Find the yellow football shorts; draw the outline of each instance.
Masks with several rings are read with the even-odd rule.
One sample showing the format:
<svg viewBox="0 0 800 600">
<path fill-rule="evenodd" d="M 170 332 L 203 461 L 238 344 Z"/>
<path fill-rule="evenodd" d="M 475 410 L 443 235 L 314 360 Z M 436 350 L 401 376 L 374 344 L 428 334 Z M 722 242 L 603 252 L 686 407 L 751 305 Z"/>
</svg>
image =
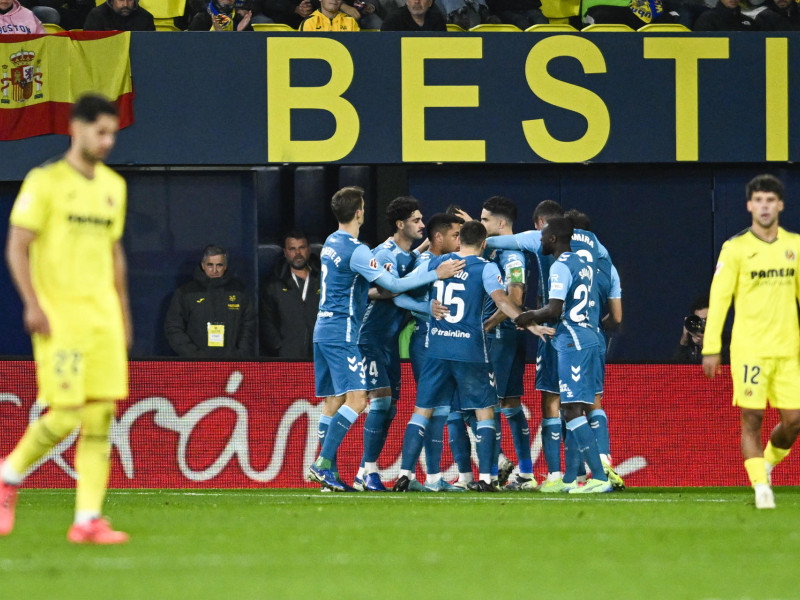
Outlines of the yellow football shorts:
<svg viewBox="0 0 800 600">
<path fill-rule="evenodd" d="M 767 404 L 778 409 L 800 409 L 800 357 L 761 358 L 741 361 L 736 357 L 731 358 L 731 372 L 733 383 L 733 404 L 742 408 L 765 409 Z"/>
<path fill-rule="evenodd" d="M 49 406 L 72 407 L 83 405 L 88 400 L 106 399 L 117 400 L 126 398 L 128 394 L 128 366 L 124 335 L 119 327 L 87 327 L 80 331 L 62 331 L 47 337 L 33 335 L 34 356 L 36 363 L 40 402 Z"/>
</svg>

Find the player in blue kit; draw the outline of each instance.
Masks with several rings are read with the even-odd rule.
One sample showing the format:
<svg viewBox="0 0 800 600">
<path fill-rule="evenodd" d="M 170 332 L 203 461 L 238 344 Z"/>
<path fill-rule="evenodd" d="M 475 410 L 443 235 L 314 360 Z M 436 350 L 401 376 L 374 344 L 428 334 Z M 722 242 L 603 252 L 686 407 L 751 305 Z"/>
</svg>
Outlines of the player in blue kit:
<svg viewBox="0 0 800 600">
<path fill-rule="evenodd" d="M 442 320 L 431 324 L 427 334 L 428 353 L 422 369 L 415 408 L 405 432 L 400 476 L 394 487 L 394 491 L 406 491 L 412 471 L 421 451 L 425 430 L 435 407 L 450 403 L 454 391 L 458 392 L 459 410 L 475 410 L 477 421 L 477 448 L 479 463 L 479 480 L 470 485 L 470 489 L 483 492 L 497 491 L 491 484 L 491 464 L 493 459 L 495 440 L 494 408 L 497 402 L 483 327 L 482 310 L 486 294 L 491 296 L 498 308 L 512 318 L 520 314 L 519 309 L 510 302 L 504 290 L 503 279 L 496 265 L 480 257 L 485 247 L 486 229 L 480 222 L 470 221 L 461 227 L 461 248 L 459 252 L 438 257 L 430 261 L 428 268 L 434 269 L 447 260 L 463 258 L 467 261 L 463 271 L 452 277 L 433 284 L 432 295 L 448 308 L 449 312 Z M 533 324 L 528 328 L 537 335 L 551 334 L 555 330 Z"/>
<path fill-rule="evenodd" d="M 548 476 L 538 489 L 543 493 L 560 492 L 563 486 L 561 467 L 561 455 L 562 421 L 560 411 L 560 401 L 557 352 L 551 340 L 544 340 L 539 342 L 536 361 L 536 389 L 542 392 L 542 448 L 548 468 Z M 489 248 L 517 249 L 535 253 L 539 261 L 540 269 L 539 303 L 541 307 L 549 302 L 548 276 L 553 257 L 544 253 L 541 242 L 542 230 L 550 218 L 563 216 L 563 210 L 559 204 L 551 200 L 544 200 L 537 205 L 533 215 L 535 229 L 510 236 L 497 236 L 486 241 Z M 571 249 L 593 265 L 606 261 L 611 262 L 608 252 L 592 232 L 576 229 L 573 233 L 571 241 Z"/>
<path fill-rule="evenodd" d="M 526 342 L 523 331 L 518 330 L 513 322 L 509 320 L 504 312 L 497 309 L 491 298 L 487 298 L 483 315 L 489 350 L 490 359 L 495 377 L 496 391 L 502 413 L 508 421 L 519 464 L 519 475 L 504 488 L 511 491 L 536 489 L 537 484 L 533 474 L 529 423 L 521 405 L 525 361 L 525 350 Z M 489 252 L 487 258 L 496 264 L 504 278 L 505 290 L 511 302 L 521 308 L 524 304 L 527 280 L 527 258 L 522 250 L 499 250 Z M 493 196 L 483 204 L 480 221 L 486 228 L 489 238 L 501 235 L 513 235 L 513 225 L 517 215 L 516 205 L 506 197 Z M 499 433 L 499 419 L 495 422 Z"/>
<path fill-rule="evenodd" d="M 399 395 L 400 381 L 400 363 L 398 347 L 398 338 L 407 313 L 390 299 L 377 298 L 370 301 L 365 313 L 359 332 L 358 343 L 365 360 L 368 395 L 370 406 L 363 428 L 363 452 L 362 463 L 354 482 L 354 488 L 363 491 L 386 491 L 378 472 L 377 462 L 387 437 L 389 429 L 397 410 L 396 403 Z M 402 196 L 391 201 L 386 210 L 386 219 L 393 232 L 393 236 L 372 251 L 381 268 L 402 278 L 415 267 L 416 253 L 411 251 L 412 244 L 422 238 L 424 226 L 418 201 L 412 197 Z"/>
<path fill-rule="evenodd" d="M 422 368 L 427 354 L 427 335 L 431 320 L 431 312 L 435 312 L 433 320 L 441 319 L 449 311 L 436 300 L 431 301 L 429 287 L 416 289 L 393 298 L 395 303 L 412 311 L 415 323 L 409 346 L 409 353 L 413 375 L 419 387 Z M 443 479 L 441 471 L 441 458 L 443 450 L 444 430 L 450 414 L 450 404 L 435 407 L 429 421 L 423 441 L 427 476 L 424 486 L 418 483 L 411 472 L 408 491 L 463 492 L 466 488 L 466 483 L 461 487 L 454 486 Z M 433 216 L 426 225 L 430 247 L 417 258 L 417 268 L 427 270 L 427 263 L 435 257 L 458 251 L 460 247 L 460 229 L 464 222 L 460 217 L 441 213 Z M 465 450 L 451 447 L 460 472 L 459 480 L 473 481 L 469 441 Z"/>
<path fill-rule="evenodd" d="M 400 279 L 380 266 L 368 247 L 356 238 L 364 221 L 364 206 L 363 189 L 356 187 L 344 187 L 332 197 L 331 207 L 340 227 L 327 238 L 321 253 L 321 289 L 319 310 L 314 332 L 314 360 L 316 395 L 326 397 L 319 425 L 319 436 L 322 442 L 320 457 L 309 467 L 308 478 L 333 491 L 349 491 L 354 489 L 341 481 L 335 467 L 336 452 L 344 437 L 367 404 L 365 364 L 357 344 L 358 331 L 366 309 L 369 284 L 373 282 L 391 292 L 398 293 L 431 283 L 438 278 L 445 279 L 459 272 L 464 265 L 464 260 L 443 262 L 435 271 L 417 272 L 415 276 Z"/>
<path fill-rule="evenodd" d="M 601 366 L 596 384 L 594 403 L 587 412 L 587 419 L 595 434 L 602 463 L 606 474 L 615 490 L 623 490 L 625 486 L 624 481 L 613 468 L 610 450 L 610 441 L 608 418 L 602 406 L 605 373 L 606 353 L 606 340 L 605 331 L 618 328 L 622 320 L 622 291 L 618 273 L 609 257 L 600 257 L 595 264 L 594 279 L 589 313 L 590 321 L 598 332 Z M 585 213 L 572 209 L 565 213 L 575 228 L 587 232 L 591 231 L 591 221 Z M 571 247 L 576 245 L 574 233 Z"/>
<path fill-rule="evenodd" d="M 570 243 L 573 236 L 573 226 L 566 217 L 554 217 L 549 219 L 541 235 L 542 252 L 546 255 L 552 255 L 555 260 L 550 267 L 548 282 L 549 302 L 542 308 L 522 313 L 515 321 L 522 328 L 534 323 L 559 321 L 552 343 L 557 352 L 560 400 L 567 428 L 567 439 L 565 445 L 565 471 L 562 479 L 563 491 L 574 493 L 591 493 L 610 492 L 612 487 L 603 469 L 595 437 L 584 413 L 587 407 L 593 404 L 597 374 L 600 364 L 597 332 L 589 320 L 589 305 L 591 297 L 594 272 L 592 267 L 576 252 L 572 252 Z M 581 462 L 587 463 L 594 477 L 580 488 L 576 480 Z"/>
</svg>

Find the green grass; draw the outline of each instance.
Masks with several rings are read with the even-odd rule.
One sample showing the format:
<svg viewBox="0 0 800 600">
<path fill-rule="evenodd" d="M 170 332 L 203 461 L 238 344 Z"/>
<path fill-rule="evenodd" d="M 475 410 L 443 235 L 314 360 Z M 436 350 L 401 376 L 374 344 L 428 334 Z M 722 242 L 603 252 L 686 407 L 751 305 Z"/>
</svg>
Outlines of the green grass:
<svg viewBox="0 0 800 600">
<path fill-rule="evenodd" d="M 16 531 L 0 541 L 0 599 L 53 599 L 276 598 L 402 598 L 411 600 L 507 596 L 511 598 L 740 599 L 787 599 L 800 597 L 800 587 L 795 576 L 800 552 L 800 488 L 776 488 L 776 511 L 755 511 L 750 488 L 638 488 L 594 497 L 547 496 L 535 493 L 501 494 L 322 494 L 315 490 L 119 490 L 110 492 L 106 508 L 118 527 L 131 533 L 131 543 L 116 547 L 73 547 L 64 538 L 71 518 L 72 490 L 24 490 L 20 493 Z"/>
</svg>

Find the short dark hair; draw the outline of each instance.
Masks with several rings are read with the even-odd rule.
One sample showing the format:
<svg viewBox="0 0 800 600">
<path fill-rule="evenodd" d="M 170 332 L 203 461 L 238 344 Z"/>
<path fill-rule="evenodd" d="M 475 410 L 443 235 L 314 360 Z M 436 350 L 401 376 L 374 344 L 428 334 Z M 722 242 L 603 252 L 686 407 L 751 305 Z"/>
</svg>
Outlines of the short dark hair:
<svg viewBox="0 0 800 600">
<path fill-rule="evenodd" d="M 102 114 L 118 117 L 118 110 L 116 105 L 102 95 L 91 93 L 83 95 L 73 104 L 70 115 L 70 120 L 76 120 L 88 123 L 94 123 Z"/>
<path fill-rule="evenodd" d="M 391 201 L 387 207 L 386 212 L 386 218 L 390 231 L 394 234 L 397 230 L 396 222 L 399 220 L 404 221 L 409 218 L 415 211 L 420 210 L 419 202 L 411 196 L 400 196 Z"/>
<path fill-rule="evenodd" d="M 574 229 L 572 222 L 568 218 L 560 216 L 549 217 L 547 221 L 548 234 L 555 236 L 558 241 L 569 241 L 573 235 Z"/>
<path fill-rule="evenodd" d="M 517 208 L 514 202 L 507 197 L 499 196 L 492 196 L 484 202 L 482 208 L 497 216 L 505 218 L 511 225 L 517 219 Z"/>
<path fill-rule="evenodd" d="M 772 192 L 776 194 L 780 200 L 783 200 L 785 191 L 782 182 L 776 177 L 770 174 L 762 174 L 755 177 L 747 184 L 746 189 L 747 199 L 750 200 L 755 192 Z"/>
<path fill-rule="evenodd" d="M 472 247 L 476 247 L 480 246 L 487 236 L 486 227 L 478 221 L 469 221 L 462 226 L 460 234 L 461 244 Z"/>
<path fill-rule="evenodd" d="M 461 218 L 452 214 L 442 213 L 437 213 L 430 218 L 426 226 L 427 236 L 430 241 L 433 241 L 434 236 L 437 232 L 443 235 L 451 229 L 452 225 L 457 224 L 463 225 L 465 221 Z"/>
<path fill-rule="evenodd" d="M 691 304 L 689 310 L 689 314 L 694 314 L 698 310 L 704 309 L 709 307 L 710 301 L 709 294 L 705 294 L 696 298 Z"/>
<path fill-rule="evenodd" d="M 445 214 L 452 215 L 456 215 L 457 212 L 462 211 L 463 211 L 463 208 L 459 205 L 454 203 L 450 203 L 445 210 Z"/>
<path fill-rule="evenodd" d="M 540 202 L 535 209 L 533 215 L 533 222 L 534 224 L 541 218 L 547 221 L 553 217 L 559 217 L 563 216 L 564 212 L 561 206 L 557 202 L 548 199 Z"/>
<path fill-rule="evenodd" d="M 308 237 L 304 232 L 299 229 L 292 229 L 283 236 L 283 247 L 286 247 L 287 240 L 291 238 L 300 240 L 301 239 L 308 241 Z"/>
<path fill-rule="evenodd" d="M 202 260 L 205 261 L 208 257 L 213 256 L 220 255 L 224 257 L 226 263 L 227 265 L 227 253 L 226 249 L 218 245 L 213 245 L 213 244 L 205 247 L 203 251 L 203 256 Z"/>
<path fill-rule="evenodd" d="M 574 228 L 587 231 L 591 231 L 591 220 L 586 214 L 576 209 L 570 209 L 564 213 L 564 216 L 572 222 Z"/>
<path fill-rule="evenodd" d="M 332 198 L 331 203 L 331 209 L 338 222 L 343 224 L 352 221 L 355 215 L 356 211 L 362 208 L 364 197 L 364 192 L 363 188 L 355 186 L 348 186 L 337 191 Z"/>
</svg>

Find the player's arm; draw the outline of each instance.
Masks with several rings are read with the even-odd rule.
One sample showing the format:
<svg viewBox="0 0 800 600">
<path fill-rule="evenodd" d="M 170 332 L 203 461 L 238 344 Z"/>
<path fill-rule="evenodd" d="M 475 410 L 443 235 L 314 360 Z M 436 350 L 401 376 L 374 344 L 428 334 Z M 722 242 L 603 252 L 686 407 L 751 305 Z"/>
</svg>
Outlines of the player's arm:
<svg viewBox="0 0 800 600">
<path fill-rule="evenodd" d="M 431 270 L 419 269 L 402 278 L 398 278 L 394 274 L 384 271 L 373 281 L 378 285 L 394 293 L 400 293 L 432 283 L 438 279 L 447 279 L 461 271 L 465 263 L 465 260 L 447 260 L 440 263 L 435 270 Z"/>
<path fill-rule="evenodd" d="M 543 323 L 556 321 L 560 318 L 563 308 L 564 301 L 551 297 L 547 305 L 539 309 L 526 311 L 522 313 L 514 319 L 515 323 L 518 327 L 527 327 L 533 323 Z"/>
<path fill-rule="evenodd" d="M 391 252 L 387 252 L 380 248 L 378 248 L 374 255 L 378 265 L 381 266 L 390 273 L 397 270 L 397 262 L 395 257 Z M 368 301 L 387 300 L 391 300 L 395 294 L 377 285 L 371 285 L 368 292 Z"/>
<path fill-rule="evenodd" d="M 26 331 L 32 334 L 50 335 L 50 324 L 38 301 L 32 282 L 29 253 L 30 246 L 37 236 L 37 232 L 17 226 L 12 225 L 9 229 L 6 251 L 6 260 L 13 280 L 22 300 L 24 308 L 23 313 L 23 320 Z"/>
<path fill-rule="evenodd" d="M 511 235 L 489 237 L 486 241 L 486 247 L 490 249 L 521 250 L 536 253 L 541 249 L 541 231 L 534 230 Z"/>
<path fill-rule="evenodd" d="M 413 251 L 417 257 L 428 250 L 430 246 L 430 240 L 426 237 Z"/>
<path fill-rule="evenodd" d="M 524 257 L 512 255 L 511 259 L 506 262 L 505 267 L 505 279 L 507 286 L 507 294 L 511 302 L 521 309 L 524 296 L 525 276 Z M 499 309 L 484 322 L 484 330 L 489 331 L 494 328 L 507 318 L 507 315 Z"/>
<path fill-rule="evenodd" d="M 721 364 L 721 336 L 723 327 L 738 279 L 739 261 L 735 248 L 730 247 L 730 242 L 726 242 L 723 246 L 719 256 L 712 281 L 709 298 L 709 307 L 704 336 L 702 369 L 706 377 L 712 380 L 718 372 Z"/>
<path fill-rule="evenodd" d="M 113 250 L 113 261 L 114 283 L 121 307 L 125 332 L 126 344 L 129 351 L 132 348 L 133 338 L 133 330 L 128 291 L 127 278 L 127 262 L 122 244 L 119 240 L 114 243 Z"/>
<path fill-rule="evenodd" d="M 622 298 L 609 298 L 607 302 L 608 313 L 604 317 L 602 321 L 604 329 L 611 331 L 618 329 L 622 322 Z"/>
<path fill-rule="evenodd" d="M 514 319 L 521 314 L 520 308 L 512 302 L 503 288 L 503 280 L 497 267 L 494 263 L 488 263 L 484 268 L 482 277 L 484 289 L 490 296 L 499 310 L 509 317 Z M 556 331 L 551 328 L 532 324 L 526 327 L 535 335 L 544 338 L 544 335 L 553 335 Z"/>
<path fill-rule="evenodd" d="M 617 269 L 612 264 L 611 269 L 611 288 L 607 302 L 608 313 L 603 317 L 603 327 L 607 330 L 612 331 L 618 329 L 622 322 L 622 296 L 621 283 Z"/>
<path fill-rule="evenodd" d="M 509 317 L 516 320 L 519 316 L 523 314 L 504 291 L 501 289 L 493 292 L 489 295 L 495 303 L 499 310 Z M 531 322 L 526 325 L 520 325 L 535 335 L 543 339 L 548 335 L 555 335 L 555 329 L 551 327 L 546 326 Z"/>
<path fill-rule="evenodd" d="M 549 300 L 547 304 L 541 308 L 524 312 L 514 320 L 518 327 L 526 327 L 532 323 L 537 323 L 554 322 L 560 319 L 567 293 L 572 282 L 572 276 L 568 268 L 562 263 L 556 262 L 551 266 L 548 285 L 549 293 Z"/>
<path fill-rule="evenodd" d="M 368 293 L 368 301 L 381 300 L 390 300 L 396 295 L 378 286 L 370 286 Z"/>
<path fill-rule="evenodd" d="M 429 315 L 434 317 L 434 319 L 438 320 L 449 314 L 449 309 L 437 300 L 416 299 L 406 294 L 401 294 L 396 296 L 392 299 L 395 305 L 401 308 L 423 315 Z"/>
</svg>

